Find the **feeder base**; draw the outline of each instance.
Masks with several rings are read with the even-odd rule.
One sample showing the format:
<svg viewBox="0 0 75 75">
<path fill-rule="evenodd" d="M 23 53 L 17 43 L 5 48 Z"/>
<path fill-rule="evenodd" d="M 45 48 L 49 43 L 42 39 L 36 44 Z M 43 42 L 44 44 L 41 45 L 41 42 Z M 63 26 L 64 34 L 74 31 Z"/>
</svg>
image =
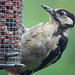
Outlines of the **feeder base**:
<svg viewBox="0 0 75 75">
<path fill-rule="evenodd" d="M 0 69 L 2 70 L 4 68 L 8 68 L 11 67 L 9 68 L 21 67 L 25 67 L 25 65 L 23 64 L 0 64 Z"/>
</svg>

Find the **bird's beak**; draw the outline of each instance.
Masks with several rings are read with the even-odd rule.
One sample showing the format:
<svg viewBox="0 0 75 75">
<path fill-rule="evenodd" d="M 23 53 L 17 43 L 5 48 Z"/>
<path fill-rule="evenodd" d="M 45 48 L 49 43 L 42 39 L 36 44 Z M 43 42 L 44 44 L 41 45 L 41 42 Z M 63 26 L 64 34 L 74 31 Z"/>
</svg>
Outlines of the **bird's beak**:
<svg viewBox="0 0 75 75">
<path fill-rule="evenodd" d="M 53 16 L 55 12 L 54 9 L 42 4 L 40 5 L 52 16 Z"/>
</svg>

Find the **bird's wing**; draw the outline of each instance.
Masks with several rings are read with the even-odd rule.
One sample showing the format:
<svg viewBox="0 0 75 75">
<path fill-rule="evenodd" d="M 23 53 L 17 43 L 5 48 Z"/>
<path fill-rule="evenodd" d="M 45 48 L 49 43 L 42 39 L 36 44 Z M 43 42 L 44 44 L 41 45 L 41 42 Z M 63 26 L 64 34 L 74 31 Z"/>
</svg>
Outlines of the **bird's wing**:
<svg viewBox="0 0 75 75">
<path fill-rule="evenodd" d="M 21 29 L 22 27 L 22 34 L 26 33 L 30 28 L 26 28 L 22 23 Z"/>
</svg>

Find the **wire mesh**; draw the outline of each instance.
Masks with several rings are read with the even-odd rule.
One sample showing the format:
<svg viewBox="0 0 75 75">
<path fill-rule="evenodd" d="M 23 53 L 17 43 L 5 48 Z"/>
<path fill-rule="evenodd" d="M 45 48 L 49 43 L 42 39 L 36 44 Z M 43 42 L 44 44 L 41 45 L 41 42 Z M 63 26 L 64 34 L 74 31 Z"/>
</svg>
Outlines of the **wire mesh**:
<svg viewBox="0 0 75 75">
<path fill-rule="evenodd" d="M 23 0 L 0 0 L 0 64 L 20 64 L 21 62 L 21 40 L 22 34 L 21 27 L 22 23 L 23 11 Z"/>
</svg>

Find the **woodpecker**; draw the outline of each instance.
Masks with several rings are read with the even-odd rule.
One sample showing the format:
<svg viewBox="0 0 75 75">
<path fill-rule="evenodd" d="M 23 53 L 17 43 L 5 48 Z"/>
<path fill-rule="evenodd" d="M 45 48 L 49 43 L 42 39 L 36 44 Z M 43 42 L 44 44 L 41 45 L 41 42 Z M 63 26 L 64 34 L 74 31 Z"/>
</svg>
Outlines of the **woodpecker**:
<svg viewBox="0 0 75 75">
<path fill-rule="evenodd" d="M 61 8 L 59 9 L 54 9 L 45 5 L 42 4 L 41 6 L 46 10 L 50 17 L 50 21 L 45 23 L 45 22 L 38 24 L 35 26 L 27 30 L 27 31 L 23 33 L 22 38 L 22 64 L 25 64 L 25 67 L 23 68 L 18 68 L 15 70 L 14 68 L 13 70 L 11 69 L 9 70 L 8 68 L 4 69 L 12 73 L 13 73 L 14 70 L 14 73 L 20 73 L 22 75 L 30 75 L 35 72 L 44 68 L 45 68 L 50 65 L 54 63 L 59 60 L 61 56 L 67 45 L 68 41 L 68 36 L 70 31 L 74 26 L 75 22 L 75 18 L 72 12 L 71 12 L 66 9 Z"/>
</svg>

